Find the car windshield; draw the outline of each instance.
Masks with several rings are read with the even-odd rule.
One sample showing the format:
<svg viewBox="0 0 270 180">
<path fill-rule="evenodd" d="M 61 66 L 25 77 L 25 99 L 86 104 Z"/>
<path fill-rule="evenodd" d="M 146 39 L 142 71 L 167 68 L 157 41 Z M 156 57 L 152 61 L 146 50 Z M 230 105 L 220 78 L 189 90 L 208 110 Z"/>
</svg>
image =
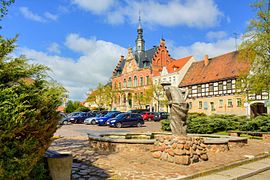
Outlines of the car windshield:
<svg viewBox="0 0 270 180">
<path fill-rule="evenodd" d="M 127 115 L 128 114 L 120 114 L 118 115 L 114 118 L 121 119 Z"/>
<path fill-rule="evenodd" d="M 104 116 L 105 117 L 111 117 L 116 113 L 109 113 Z"/>
</svg>

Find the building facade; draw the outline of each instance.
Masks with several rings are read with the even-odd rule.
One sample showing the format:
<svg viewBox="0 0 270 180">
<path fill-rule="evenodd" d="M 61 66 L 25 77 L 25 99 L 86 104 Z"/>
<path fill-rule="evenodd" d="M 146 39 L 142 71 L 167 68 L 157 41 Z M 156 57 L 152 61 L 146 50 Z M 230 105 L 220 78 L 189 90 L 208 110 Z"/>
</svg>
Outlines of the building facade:
<svg viewBox="0 0 270 180">
<path fill-rule="evenodd" d="M 142 26 L 140 20 L 137 30 L 136 48 L 134 52 L 133 52 L 132 48 L 128 48 L 128 52 L 125 59 L 125 56 L 121 56 L 112 74 L 112 91 L 115 93 L 112 106 L 114 110 L 127 111 L 131 109 L 148 109 L 151 111 L 156 111 L 157 109 L 154 103 L 153 92 L 153 77 L 159 76 L 171 78 L 175 85 L 179 84 L 179 79 L 183 78 L 179 74 L 180 69 L 189 69 L 184 65 L 189 64 L 189 67 L 194 58 L 190 57 L 184 58 L 178 60 L 172 59 L 167 49 L 165 40 L 161 38 L 159 46 L 155 46 L 151 49 L 145 50 L 145 42 L 143 38 L 143 31 Z M 170 73 L 172 73 L 172 76 L 168 75 Z M 167 69 L 167 74 L 165 72 Z"/>
<path fill-rule="evenodd" d="M 207 114 L 231 114 L 253 116 L 258 114 L 267 113 L 267 109 L 266 104 L 269 99 L 269 94 L 265 92 L 257 95 L 252 94 L 248 95 L 242 95 L 236 87 L 237 78 L 241 75 L 241 73 L 249 71 L 250 65 L 239 59 L 239 53 L 237 52 L 233 52 L 209 59 L 207 55 L 205 56 L 203 61 L 195 62 L 191 65 L 185 76 L 182 81 L 179 85 L 180 88 L 188 88 L 189 92 L 188 99 L 189 106 L 190 108 L 190 112 L 201 112 Z"/>
</svg>

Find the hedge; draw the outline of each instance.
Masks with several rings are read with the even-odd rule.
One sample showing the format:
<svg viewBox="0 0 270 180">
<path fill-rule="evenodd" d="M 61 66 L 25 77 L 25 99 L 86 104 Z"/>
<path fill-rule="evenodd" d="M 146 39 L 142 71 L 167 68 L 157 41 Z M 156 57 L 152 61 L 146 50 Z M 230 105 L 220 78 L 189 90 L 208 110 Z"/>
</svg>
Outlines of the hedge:
<svg viewBox="0 0 270 180">
<path fill-rule="evenodd" d="M 258 116 L 255 118 L 249 119 L 244 116 L 228 115 L 214 115 L 206 116 L 205 114 L 199 113 L 190 113 L 189 115 L 188 113 L 187 126 L 187 131 L 188 133 L 209 134 L 218 132 L 223 131 L 233 130 L 248 131 L 255 131 L 266 132 L 270 131 L 270 115 Z M 171 131 L 170 126 L 170 121 L 168 120 L 161 120 L 162 130 L 167 131 Z"/>
</svg>

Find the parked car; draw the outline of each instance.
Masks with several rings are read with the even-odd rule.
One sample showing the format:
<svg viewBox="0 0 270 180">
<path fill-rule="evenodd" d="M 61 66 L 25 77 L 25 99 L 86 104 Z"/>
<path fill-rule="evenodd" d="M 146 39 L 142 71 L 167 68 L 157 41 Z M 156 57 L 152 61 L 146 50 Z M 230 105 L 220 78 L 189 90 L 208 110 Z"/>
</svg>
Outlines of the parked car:
<svg viewBox="0 0 270 180">
<path fill-rule="evenodd" d="M 132 113 L 122 113 L 113 118 L 112 118 L 107 121 L 107 125 L 109 125 L 111 127 L 115 127 L 119 128 L 129 126 L 134 126 L 141 127 L 144 123 L 143 119 L 142 121 L 142 116 L 138 114 Z"/>
<path fill-rule="evenodd" d="M 141 115 L 143 119 L 144 120 L 148 120 L 149 121 L 154 120 L 154 113 L 152 112 L 145 112 L 141 114 Z"/>
<path fill-rule="evenodd" d="M 93 117 L 90 117 L 85 119 L 84 122 L 84 124 L 90 125 L 89 124 L 93 125 L 97 124 L 97 119 L 104 116 L 104 114 L 99 112 Z"/>
<path fill-rule="evenodd" d="M 159 121 L 163 119 L 167 119 L 169 115 L 167 112 L 154 112 L 154 121 Z"/>
<path fill-rule="evenodd" d="M 59 124 L 62 125 L 66 125 L 69 123 L 69 119 L 68 116 L 63 113 L 58 114 L 60 115 Z"/>
<path fill-rule="evenodd" d="M 115 117 L 122 112 L 116 111 L 110 111 L 112 112 L 108 112 L 105 116 L 97 118 L 96 121 L 96 122 L 99 126 L 106 125 L 107 120 L 108 120 Z"/>
<path fill-rule="evenodd" d="M 83 123 L 86 118 L 92 117 L 96 116 L 92 113 L 90 112 L 81 112 L 77 114 L 74 114 L 76 115 L 70 117 L 69 120 L 70 122 L 75 123 Z"/>
<path fill-rule="evenodd" d="M 141 114 L 150 110 L 145 109 L 136 109 L 134 110 L 129 110 L 128 113 L 136 113 Z"/>
</svg>

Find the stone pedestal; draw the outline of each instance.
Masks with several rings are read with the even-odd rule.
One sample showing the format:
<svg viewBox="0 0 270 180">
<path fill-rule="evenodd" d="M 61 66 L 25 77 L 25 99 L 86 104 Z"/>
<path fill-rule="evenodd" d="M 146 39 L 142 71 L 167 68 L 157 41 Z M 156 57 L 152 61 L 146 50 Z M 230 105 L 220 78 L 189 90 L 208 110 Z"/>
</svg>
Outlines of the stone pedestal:
<svg viewBox="0 0 270 180">
<path fill-rule="evenodd" d="M 51 177 L 52 177 L 52 180 L 70 180 L 71 178 L 72 163 L 73 159 L 72 154 L 68 152 L 60 152 L 57 156 L 47 157 L 48 164 Z"/>
<path fill-rule="evenodd" d="M 153 154 L 152 154 L 154 158 L 173 163 L 184 165 L 188 165 L 190 164 L 208 160 L 207 150 L 206 147 L 207 147 L 203 142 L 203 138 L 196 137 L 178 136 L 162 136 L 158 137 L 152 150 Z"/>
</svg>

